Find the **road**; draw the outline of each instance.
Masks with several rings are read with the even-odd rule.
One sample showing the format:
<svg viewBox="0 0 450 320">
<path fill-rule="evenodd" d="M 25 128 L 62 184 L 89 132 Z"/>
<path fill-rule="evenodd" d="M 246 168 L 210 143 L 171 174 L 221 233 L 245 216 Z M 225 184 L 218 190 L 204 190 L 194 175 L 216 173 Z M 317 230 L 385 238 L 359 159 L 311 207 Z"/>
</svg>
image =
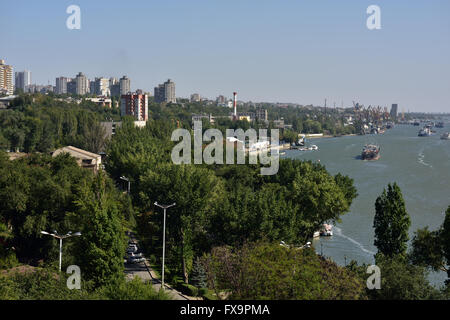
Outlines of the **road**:
<svg viewBox="0 0 450 320">
<path fill-rule="evenodd" d="M 127 279 L 132 279 L 136 276 L 142 279 L 143 282 L 151 282 L 154 289 L 159 291 L 161 287 L 161 282 L 156 276 L 154 272 L 150 267 L 147 261 L 143 262 L 130 264 L 131 263 L 125 263 L 125 272 Z M 195 297 L 189 297 L 181 293 L 176 290 L 165 284 L 165 291 L 172 299 L 177 300 L 195 300 L 200 299 Z M 133 234 L 131 233 L 130 238 L 134 243 L 138 245 L 138 242 Z"/>
</svg>

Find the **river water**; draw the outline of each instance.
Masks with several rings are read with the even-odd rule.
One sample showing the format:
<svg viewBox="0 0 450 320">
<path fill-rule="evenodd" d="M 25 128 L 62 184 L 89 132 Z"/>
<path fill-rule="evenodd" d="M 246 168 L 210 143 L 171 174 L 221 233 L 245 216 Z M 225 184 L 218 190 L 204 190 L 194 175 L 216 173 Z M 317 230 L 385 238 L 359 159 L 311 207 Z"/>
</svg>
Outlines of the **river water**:
<svg viewBox="0 0 450 320">
<path fill-rule="evenodd" d="M 342 216 L 342 222 L 333 227 L 334 235 L 331 237 L 323 237 L 313 242 L 316 251 L 333 259 L 337 264 L 344 265 L 352 260 L 362 263 L 374 263 L 374 255 L 377 250 L 373 244 L 374 240 L 373 220 L 375 213 L 375 200 L 389 183 L 397 182 L 401 189 L 411 221 L 410 239 L 416 229 L 428 226 L 433 231 L 443 223 L 445 211 L 450 204 L 450 141 L 440 139 L 441 132 L 450 131 L 450 127 L 447 123 L 445 128 L 436 130 L 438 134 L 428 137 L 418 137 L 419 127 L 410 125 L 398 125 L 381 135 L 351 136 L 328 138 L 309 139 L 306 145 L 315 144 L 320 148 L 316 151 L 307 151 L 289 150 L 281 157 L 320 161 L 332 175 L 340 173 L 353 177 L 359 195 L 353 202 L 350 212 Z M 363 145 L 374 142 L 379 144 L 381 157 L 378 161 L 364 161 L 359 159 Z M 430 280 L 437 285 L 441 285 L 447 276 L 444 272 L 430 273 Z"/>
</svg>

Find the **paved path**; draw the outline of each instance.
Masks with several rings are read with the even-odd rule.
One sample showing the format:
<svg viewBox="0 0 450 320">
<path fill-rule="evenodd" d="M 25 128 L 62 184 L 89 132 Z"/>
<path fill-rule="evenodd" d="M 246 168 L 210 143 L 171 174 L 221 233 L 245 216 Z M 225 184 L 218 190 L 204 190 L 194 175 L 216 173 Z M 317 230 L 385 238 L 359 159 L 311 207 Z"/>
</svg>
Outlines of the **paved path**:
<svg viewBox="0 0 450 320">
<path fill-rule="evenodd" d="M 130 264 L 125 262 L 125 272 L 127 279 L 133 279 L 136 275 L 140 278 L 145 282 L 151 282 L 155 290 L 159 291 L 161 287 L 161 282 L 156 276 L 154 272 L 150 267 L 147 261 L 143 261 L 145 262 Z M 197 300 L 200 298 L 193 297 L 189 297 L 185 295 L 170 287 L 169 285 L 165 284 L 164 287 L 166 292 L 172 299 L 177 300 Z M 132 233 L 129 238 L 135 243 L 138 244 L 138 242 Z"/>
</svg>

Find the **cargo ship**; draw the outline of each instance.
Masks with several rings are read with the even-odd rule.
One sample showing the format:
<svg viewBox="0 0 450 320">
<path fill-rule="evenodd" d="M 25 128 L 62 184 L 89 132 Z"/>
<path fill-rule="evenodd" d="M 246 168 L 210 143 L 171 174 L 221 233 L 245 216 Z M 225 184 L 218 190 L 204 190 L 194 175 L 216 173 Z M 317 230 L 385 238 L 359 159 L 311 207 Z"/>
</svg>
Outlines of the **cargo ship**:
<svg viewBox="0 0 450 320">
<path fill-rule="evenodd" d="M 378 160 L 380 157 L 380 153 L 379 155 L 380 149 L 381 148 L 377 145 L 373 144 L 368 144 L 364 146 L 361 156 L 362 160 Z"/>
</svg>

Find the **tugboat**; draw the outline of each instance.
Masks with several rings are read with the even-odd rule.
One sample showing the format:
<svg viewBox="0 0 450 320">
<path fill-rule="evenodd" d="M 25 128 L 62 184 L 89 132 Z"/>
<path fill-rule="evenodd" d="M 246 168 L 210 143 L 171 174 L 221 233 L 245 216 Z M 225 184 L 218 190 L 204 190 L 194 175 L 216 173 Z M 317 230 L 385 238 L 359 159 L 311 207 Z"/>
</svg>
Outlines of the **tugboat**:
<svg viewBox="0 0 450 320">
<path fill-rule="evenodd" d="M 368 144 L 364 146 L 361 156 L 362 160 L 378 160 L 380 157 L 380 153 L 379 155 L 380 149 L 381 148 L 377 145 L 373 144 Z"/>
</svg>

